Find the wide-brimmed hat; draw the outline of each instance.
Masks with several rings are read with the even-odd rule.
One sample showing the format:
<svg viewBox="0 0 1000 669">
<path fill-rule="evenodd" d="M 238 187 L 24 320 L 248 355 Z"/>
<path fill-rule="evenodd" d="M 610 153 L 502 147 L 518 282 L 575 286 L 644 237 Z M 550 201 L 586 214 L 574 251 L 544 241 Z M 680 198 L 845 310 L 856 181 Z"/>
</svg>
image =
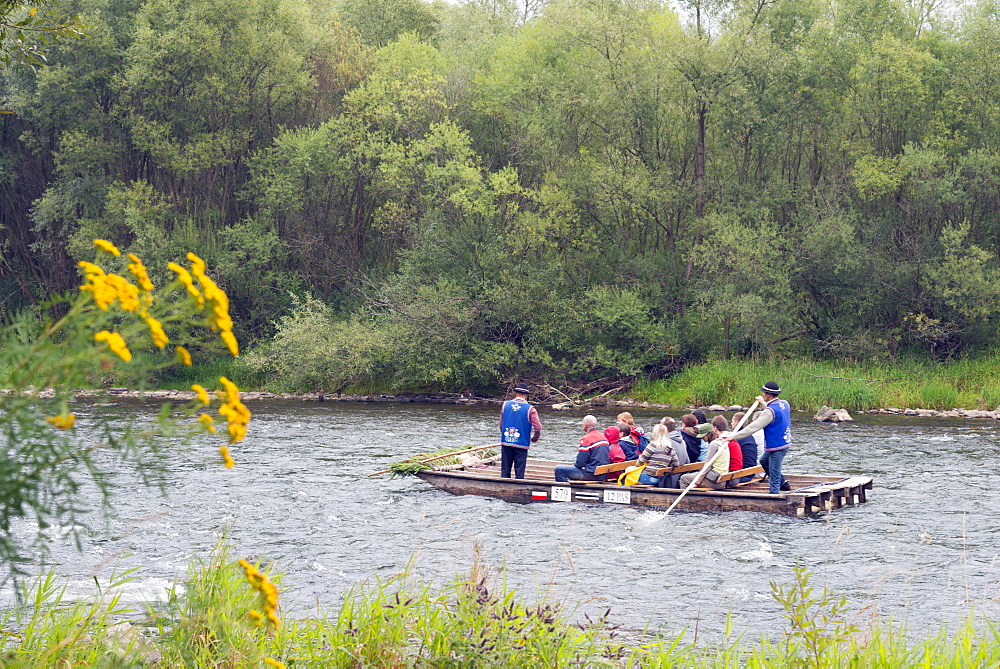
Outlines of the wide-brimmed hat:
<svg viewBox="0 0 1000 669">
<path fill-rule="evenodd" d="M 774 395 L 778 395 L 782 392 L 780 388 L 776 382 L 772 381 L 767 381 L 761 388 L 762 392 Z"/>
<path fill-rule="evenodd" d="M 517 393 L 529 394 L 530 392 L 528 386 L 524 383 L 520 383 L 514 388 L 514 392 Z"/>
</svg>

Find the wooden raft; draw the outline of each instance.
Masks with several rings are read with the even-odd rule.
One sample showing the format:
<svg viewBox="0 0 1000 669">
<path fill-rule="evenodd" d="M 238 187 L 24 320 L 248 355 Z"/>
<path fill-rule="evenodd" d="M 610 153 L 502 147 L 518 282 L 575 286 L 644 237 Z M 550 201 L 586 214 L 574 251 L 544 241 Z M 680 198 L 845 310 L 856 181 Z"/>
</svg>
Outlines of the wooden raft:
<svg viewBox="0 0 1000 669">
<path fill-rule="evenodd" d="M 557 483 L 554 479 L 554 467 L 565 462 L 528 458 L 524 480 L 499 478 L 499 466 L 484 463 L 468 466 L 449 466 L 447 471 L 434 469 L 418 472 L 417 476 L 438 488 L 454 494 L 468 494 L 489 496 L 520 503 L 547 502 L 579 502 L 616 504 L 657 508 L 670 506 L 682 490 L 642 485 L 623 487 L 613 481 Z M 777 495 L 769 495 L 767 482 L 756 479 L 725 490 L 694 488 L 681 501 L 678 508 L 695 511 L 756 511 L 795 516 L 807 516 L 867 502 L 867 491 L 872 489 L 873 478 L 866 476 L 830 476 L 785 474 L 793 490 Z M 725 479 L 736 479 L 761 470 L 759 466 L 726 474 Z M 610 478 L 635 462 L 606 465 Z M 694 463 L 673 469 L 673 473 L 698 470 L 702 463 Z"/>
</svg>

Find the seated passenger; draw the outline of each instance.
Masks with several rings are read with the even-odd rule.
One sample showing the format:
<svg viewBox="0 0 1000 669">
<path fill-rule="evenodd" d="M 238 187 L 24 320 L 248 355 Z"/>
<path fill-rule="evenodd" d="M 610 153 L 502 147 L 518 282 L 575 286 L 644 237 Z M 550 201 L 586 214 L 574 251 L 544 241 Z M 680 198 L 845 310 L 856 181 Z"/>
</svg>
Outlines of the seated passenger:
<svg viewBox="0 0 1000 669">
<path fill-rule="evenodd" d="M 708 456 L 709 444 L 713 440 L 707 437 L 713 430 L 711 423 L 701 423 L 696 426 L 696 434 L 700 439 L 700 448 L 697 462 L 702 462 L 706 460 Z"/>
<path fill-rule="evenodd" d="M 742 455 L 742 468 L 748 468 L 757 466 L 758 462 L 758 446 L 753 434 L 738 441 Z M 733 415 L 733 423 L 737 426 L 746 414 L 743 412 L 739 412 Z M 753 480 L 753 474 L 739 479 L 741 483 Z"/>
<path fill-rule="evenodd" d="M 640 474 L 638 484 L 651 485 L 659 485 L 663 477 L 654 476 L 655 472 L 664 467 L 675 467 L 679 465 L 678 456 L 674 449 L 674 443 L 670 436 L 670 432 L 663 424 L 654 426 L 652 439 L 638 459 L 636 466 L 647 465 L 646 469 Z M 675 474 L 667 474 L 663 476 L 679 477 Z M 677 487 L 675 483 L 665 487 Z"/>
<path fill-rule="evenodd" d="M 660 424 L 666 427 L 680 465 L 684 465 L 690 462 L 687 451 L 686 445 L 683 439 L 681 432 L 677 430 L 676 422 L 673 418 L 668 416 L 661 419 Z"/>
<path fill-rule="evenodd" d="M 642 451 L 638 443 L 639 438 L 631 432 L 631 427 L 624 423 L 619 423 L 617 427 L 621 435 L 619 443 L 623 452 L 627 460 L 633 460 L 637 459 Z"/>
<path fill-rule="evenodd" d="M 622 462 L 628 460 L 619 442 L 621 434 L 619 428 L 612 426 L 605 429 L 604 434 L 609 446 L 610 463 Z"/>
<path fill-rule="evenodd" d="M 610 464 L 610 455 L 609 444 L 602 431 L 598 429 L 596 416 L 588 415 L 583 418 L 581 426 L 585 434 L 581 439 L 580 444 L 574 465 L 557 465 L 554 469 L 554 477 L 557 482 L 565 482 L 569 480 L 602 481 L 607 479 L 607 474 L 595 475 L 594 470 L 600 466 Z"/>
<path fill-rule="evenodd" d="M 635 424 L 633 415 L 629 412 L 621 412 L 616 418 L 617 423 L 624 423 L 629 426 L 631 432 L 635 435 L 643 435 L 645 432 L 643 428 Z"/>
<path fill-rule="evenodd" d="M 730 451 L 726 440 L 720 438 L 717 432 L 712 431 L 706 435 L 710 441 L 708 453 L 708 459 L 715 458 L 709 470 L 702 476 L 700 471 L 687 473 L 682 475 L 679 482 L 680 486 L 685 488 L 697 479 L 696 487 L 705 487 L 717 490 L 723 490 L 726 486 L 726 482 L 719 482 L 718 479 L 729 471 L 729 457 Z"/>
<path fill-rule="evenodd" d="M 730 450 L 730 467 L 729 471 L 737 471 L 743 468 L 742 459 L 742 451 L 739 443 L 733 440 L 728 440 L 728 446 Z M 721 434 L 729 432 L 729 424 L 727 419 L 722 415 L 718 415 L 712 418 L 711 424 L 716 431 Z"/>
<path fill-rule="evenodd" d="M 681 417 L 682 425 L 680 432 L 682 438 L 685 444 L 689 462 L 696 462 L 701 461 L 700 457 L 701 447 L 701 439 L 698 435 L 698 422 L 696 417 L 692 414 L 686 414 Z"/>
</svg>

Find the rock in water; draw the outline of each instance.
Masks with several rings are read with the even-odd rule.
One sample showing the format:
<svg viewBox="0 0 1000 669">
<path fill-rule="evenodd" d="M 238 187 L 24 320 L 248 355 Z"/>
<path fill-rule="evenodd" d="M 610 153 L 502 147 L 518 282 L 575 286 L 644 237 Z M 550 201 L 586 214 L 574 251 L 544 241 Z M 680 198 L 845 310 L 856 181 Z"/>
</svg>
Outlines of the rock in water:
<svg viewBox="0 0 1000 669">
<path fill-rule="evenodd" d="M 849 413 L 844 409 L 833 409 L 824 405 L 814 417 L 814 420 L 820 422 L 842 422 L 849 421 L 853 422 L 853 419 Z"/>
</svg>

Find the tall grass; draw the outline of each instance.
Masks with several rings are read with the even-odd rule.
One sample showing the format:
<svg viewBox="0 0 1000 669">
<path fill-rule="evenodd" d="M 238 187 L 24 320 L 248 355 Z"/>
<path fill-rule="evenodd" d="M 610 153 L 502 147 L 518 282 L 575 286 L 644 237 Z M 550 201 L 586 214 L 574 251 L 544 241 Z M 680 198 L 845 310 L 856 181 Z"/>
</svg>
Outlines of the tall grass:
<svg viewBox="0 0 1000 669">
<path fill-rule="evenodd" d="M 920 360 L 865 364 L 807 360 L 802 359 L 763 361 L 735 360 L 716 360 L 689 367 L 669 379 L 639 383 L 630 395 L 639 399 L 675 405 L 748 404 L 757 395 L 763 382 L 774 379 L 786 391 L 783 395 L 795 409 L 815 410 L 823 406 L 860 410 L 882 407 L 951 409 L 959 407 L 971 409 L 995 409 L 1000 403 L 1000 354 L 940 363 Z"/>
<path fill-rule="evenodd" d="M 479 667 L 597 666 L 644 667 L 801 667 L 1000 666 L 1000 633 L 994 624 L 971 615 L 954 630 L 943 629 L 923 640 L 913 641 L 904 628 L 869 618 L 863 626 L 843 596 L 810 585 L 811 573 L 796 567 L 792 583 L 772 585 L 772 596 L 782 606 L 785 625 L 771 637 L 753 640 L 727 626 L 723 641 L 710 646 L 686 642 L 684 633 L 668 633 L 645 643 L 624 644 L 607 614 L 575 622 L 567 608 L 550 602 L 526 602 L 474 560 L 470 573 L 440 587 L 415 581 L 409 569 L 394 578 L 361 583 L 349 592 L 335 611 L 302 618 L 284 616 L 285 624 L 277 628 L 258 627 L 247 614 L 257 601 L 224 542 L 205 560 L 193 559 L 184 586 L 175 588 L 166 604 L 141 611 L 121 606 L 116 592 L 133 574 L 115 575 L 108 586 L 86 602 L 70 602 L 52 574 L 23 589 L 21 604 L 0 616 L 0 664 L 6 667 L 180 666 Z M 132 620 L 130 634 L 121 635 L 122 619 Z"/>
</svg>

